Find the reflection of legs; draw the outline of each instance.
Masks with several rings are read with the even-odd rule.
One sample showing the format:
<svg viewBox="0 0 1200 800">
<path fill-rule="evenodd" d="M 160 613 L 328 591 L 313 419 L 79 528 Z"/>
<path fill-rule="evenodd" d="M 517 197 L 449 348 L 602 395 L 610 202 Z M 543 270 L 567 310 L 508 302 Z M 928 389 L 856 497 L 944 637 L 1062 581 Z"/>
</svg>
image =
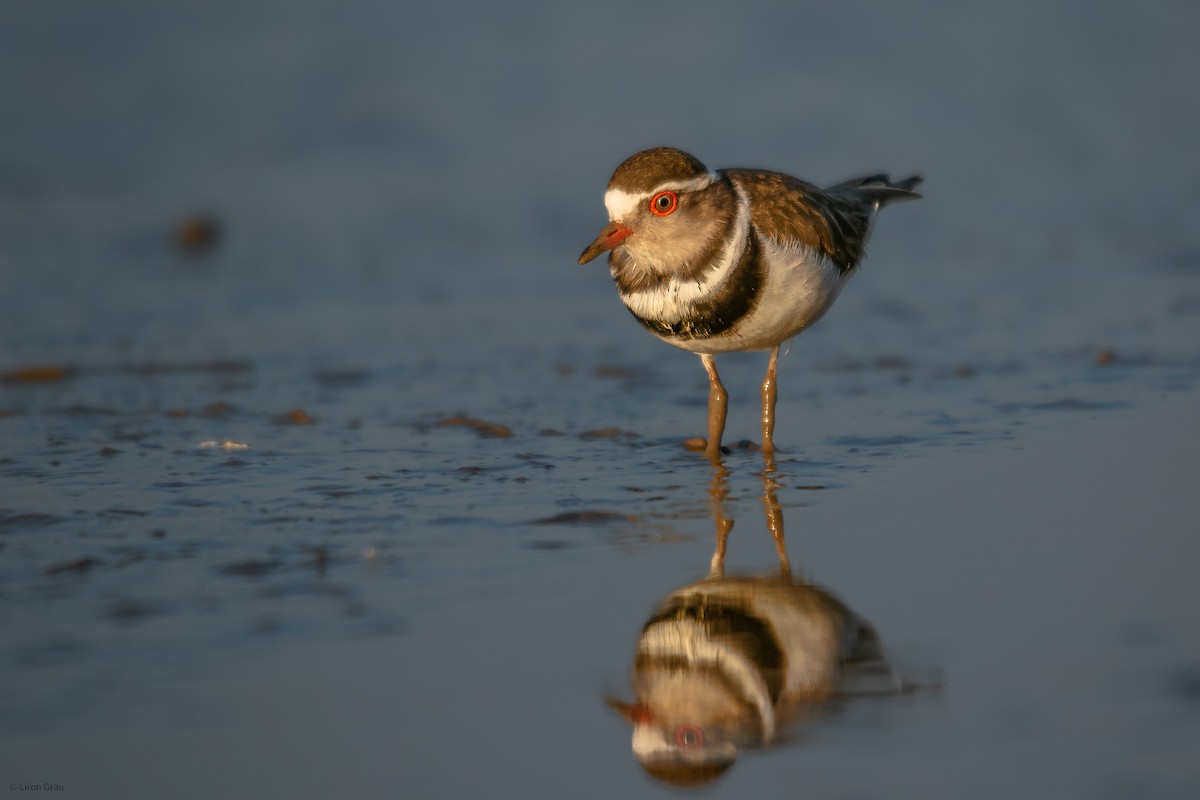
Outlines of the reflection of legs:
<svg viewBox="0 0 1200 800">
<path fill-rule="evenodd" d="M 762 450 L 766 453 L 773 453 L 773 434 L 775 423 L 775 411 L 777 390 L 776 377 L 776 367 L 780 347 L 778 344 L 771 348 L 768 369 L 762 387 Z"/>
<path fill-rule="evenodd" d="M 764 456 L 765 466 L 762 476 L 764 490 L 762 498 L 768 528 L 774 540 L 781 573 L 788 575 L 792 574 L 784 536 L 784 526 L 782 509 L 776 494 L 778 484 L 775 480 L 775 460 L 768 452 Z"/>
<path fill-rule="evenodd" d="M 716 548 L 711 560 L 709 578 L 720 578 L 724 576 L 728 537 L 734 526 L 734 520 L 727 516 L 725 505 L 729 491 L 728 482 L 729 470 L 719 459 L 714 462 L 712 477 L 709 486 L 710 506 L 716 529 Z M 764 470 L 759 474 L 763 484 L 762 501 L 768 529 L 774 541 L 781 574 L 792 579 L 792 570 L 786 548 L 783 513 L 777 496 L 776 465 L 774 456 L 764 453 Z"/>
<path fill-rule="evenodd" d="M 708 458 L 714 462 L 720 459 L 721 452 L 720 447 L 726 420 L 728 400 L 728 395 L 719 378 L 713 356 L 709 354 L 700 354 L 701 359 L 710 381 L 708 424 L 708 435 L 705 453 Z"/>
<path fill-rule="evenodd" d="M 714 466 L 712 481 L 709 488 L 712 514 L 716 525 L 717 545 L 710 566 L 710 577 L 723 577 L 726 549 L 729 534 L 734 526 L 734 521 L 727 517 L 724 505 L 728 492 L 727 478 L 730 471 L 720 463 Z"/>
<path fill-rule="evenodd" d="M 719 578 L 724 576 L 724 567 L 728 536 L 734 526 L 734 520 L 722 518 L 717 520 L 717 546 L 710 564 L 709 577 Z"/>
</svg>

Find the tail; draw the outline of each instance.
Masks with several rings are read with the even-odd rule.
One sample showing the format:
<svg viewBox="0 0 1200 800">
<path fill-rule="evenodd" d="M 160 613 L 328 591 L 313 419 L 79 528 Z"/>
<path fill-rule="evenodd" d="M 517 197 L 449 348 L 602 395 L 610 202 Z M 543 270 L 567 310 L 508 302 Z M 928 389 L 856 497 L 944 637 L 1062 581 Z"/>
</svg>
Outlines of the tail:
<svg viewBox="0 0 1200 800">
<path fill-rule="evenodd" d="M 873 205 L 877 208 L 896 202 L 917 199 L 922 196 L 913 190 L 924 181 L 918 174 L 899 181 L 893 182 L 888 174 L 880 173 L 846 181 L 824 189 L 827 194 L 847 196 L 866 204 Z"/>
</svg>

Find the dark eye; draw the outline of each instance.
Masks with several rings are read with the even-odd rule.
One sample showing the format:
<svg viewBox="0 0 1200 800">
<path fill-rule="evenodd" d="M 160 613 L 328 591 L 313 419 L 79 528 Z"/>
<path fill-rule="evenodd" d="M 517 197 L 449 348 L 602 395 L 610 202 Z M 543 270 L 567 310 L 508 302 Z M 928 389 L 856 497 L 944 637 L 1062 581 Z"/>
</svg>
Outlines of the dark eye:
<svg viewBox="0 0 1200 800">
<path fill-rule="evenodd" d="M 702 730 L 698 727 L 687 725 L 681 725 L 676 729 L 675 734 L 676 741 L 678 746 L 683 749 L 694 749 L 703 746 L 704 742 L 704 735 Z"/>
<path fill-rule="evenodd" d="M 674 192 L 668 191 L 663 191 L 654 195 L 650 202 L 650 211 L 657 216 L 666 216 L 674 212 L 677 206 L 678 198 Z"/>
</svg>

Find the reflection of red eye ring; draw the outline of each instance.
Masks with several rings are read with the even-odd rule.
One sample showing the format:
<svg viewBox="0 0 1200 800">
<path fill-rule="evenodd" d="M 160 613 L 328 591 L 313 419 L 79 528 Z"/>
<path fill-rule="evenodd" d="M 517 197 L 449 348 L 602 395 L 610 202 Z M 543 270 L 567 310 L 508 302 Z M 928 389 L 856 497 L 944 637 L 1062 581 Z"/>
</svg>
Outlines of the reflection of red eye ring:
<svg viewBox="0 0 1200 800">
<path fill-rule="evenodd" d="M 704 735 L 703 730 L 697 727 L 688 725 L 680 725 L 675 732 L 676 741 L 678 746 L 683 749 L 693 749 L 704 746 Z"/>
<path fill-rule="evenodd" d="M 675 192 L 669 191 L 663 191 L 654 195 L 649 204 L 650 210 L 654 215 L 662 217 L 668 216 L 676 210 L 678 202 L 678 198 Z"/>
</svg>

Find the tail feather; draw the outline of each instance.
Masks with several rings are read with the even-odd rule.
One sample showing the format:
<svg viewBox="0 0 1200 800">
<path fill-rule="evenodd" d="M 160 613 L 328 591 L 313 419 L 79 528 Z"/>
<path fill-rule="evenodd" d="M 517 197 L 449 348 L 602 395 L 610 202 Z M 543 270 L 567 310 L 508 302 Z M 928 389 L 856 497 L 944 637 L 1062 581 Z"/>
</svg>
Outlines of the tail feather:
<svg viewBox="0 0 1200 800">
<path fill-rule="evenodd" d="M 876 174 L 849 180 L 826 188 L 824 192 L 834 195 L 847 195 L 869 204 L 876 204 L 881 207 L 893 202 L 916 199 L 922 196 L 913 190 L 923 182 L 923 178 L 917 174 L 902 180 L 893 182 L 887 173 Z"/>
</svg>

